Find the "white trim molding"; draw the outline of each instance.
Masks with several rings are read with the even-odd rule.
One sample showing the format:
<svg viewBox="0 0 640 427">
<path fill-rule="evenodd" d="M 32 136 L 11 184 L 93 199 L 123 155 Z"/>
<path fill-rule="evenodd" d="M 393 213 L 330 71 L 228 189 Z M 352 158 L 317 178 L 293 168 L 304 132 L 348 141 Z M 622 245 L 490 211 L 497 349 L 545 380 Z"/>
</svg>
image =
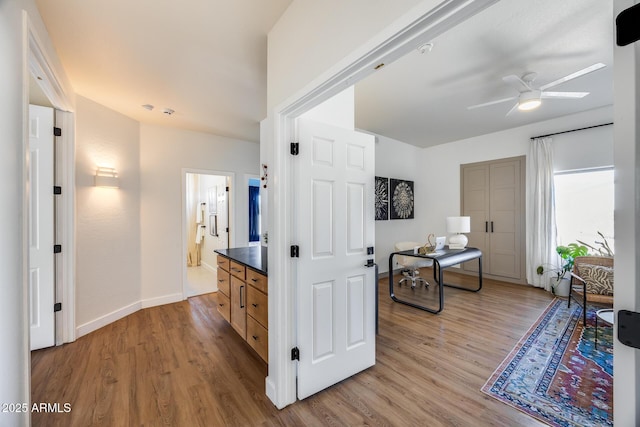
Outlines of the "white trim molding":
<svg viewBox="0 0 640 427">
<path fill-rule="evenodd" d="M 59 70 L 57 64 L 47 53 L 44 42 L 38 34 L 36 28 L 26 12 L 24 12 L 27 30 L 27 44 L 25 53 L 27 65 L 23 84 L 28 95 L 29 73 L 37 77 L 37 82 L 53 106 L 56 110 L 56 126 L 63 129 L 62 136 L 57 138 L 56 166 L 56 185 L 63 187 L 63 193 L 56 203 L 56 241 L 63 246 L 63 251 L 57 258 L 56 263 L 56 302 L 62 303 L 63 311 L 56 314 L 56 345 L 74 341 L 76 337 L 75 312 L 75 263 L 76 259 L 75 246 L 75 115 L 73 114 L 74 94 L 65 90 L 64 70 Z M 25 96 L 25 109 L 28 108 L 28 96 Z"/>
<path fill-rule="evenodd" d="M 141 308 L 147 308 L 179 302 L 183 300 L 183 296 L 182 293 L 176 293 L 172 294 L 158 297 L 140 300 Z"/>
</svg>

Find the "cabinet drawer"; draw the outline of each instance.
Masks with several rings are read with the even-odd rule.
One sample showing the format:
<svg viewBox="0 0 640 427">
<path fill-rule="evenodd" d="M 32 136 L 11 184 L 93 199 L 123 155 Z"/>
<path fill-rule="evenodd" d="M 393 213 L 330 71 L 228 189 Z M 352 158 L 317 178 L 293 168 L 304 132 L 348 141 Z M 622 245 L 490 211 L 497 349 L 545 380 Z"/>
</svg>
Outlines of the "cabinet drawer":
<svg viewBox="0 0 640 427">
<path fill-rule="evenodd" d="M 217 264 L 219 269 L 222 269 L 228 272 L 229 272 L 230 266 L 230 260 L 227 258 L 220 255 L 218 255 L 217 258 Z"/>
<path fill-rule="evenodd" d="M 247 314 L 251 316 L 263 326 L 268 329 L 268 299 L 267 295 L 261 292 L 252 286 L 248 286 L 247 291 Z"/>
<path fill-rule="evenodd" d="M 245 280 L 245 275 L 246 267 L 243 265 L 234 261 L 230 261 L 230 270 L 229 270 L 232 275 L 242 280 Z"/>
<path fill-rule="evenodd" d="M 248 283 L 266 294 L 268 293 L 268 286 L 267 277 L 251 269 L 247 269 L 246 275 L 246 279 L 247 283 Z"/>
<path fill-rule="evenodd" d="M 218 308 L 217 306 L 218 311 L 227 322 L 230 322 L 231 311 L 230 298 L 223 294 L 219 293 L 217 295 L 218 304 Z"/>
<path fill-rule="evenodd" d="M 268 331 L 254 319 L 251 316 L 247 316 L 247 341 L 249 344 L 258 354 L 264 361 L 268 363 Z"/>
<path fill-rule="evenodd" d="M 217 275 L 217 283 L 219 292 L 223 293 L 225 296 L 230 297 L 230 273 L 223 270 L 218 270 Z"/>
</svg>

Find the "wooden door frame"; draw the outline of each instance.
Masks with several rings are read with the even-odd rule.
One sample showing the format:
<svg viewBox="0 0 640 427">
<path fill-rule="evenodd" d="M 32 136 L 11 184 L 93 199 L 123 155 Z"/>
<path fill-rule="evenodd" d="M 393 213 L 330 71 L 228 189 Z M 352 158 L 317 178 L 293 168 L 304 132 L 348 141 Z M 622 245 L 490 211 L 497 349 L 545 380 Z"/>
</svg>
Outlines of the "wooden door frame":
<svg viewBox="0 0 640 427">
<path fill-rule="evenodd" d="M 271 125 L 266 136 L 270 147 L 268 158 L 270 181 L 268 203 L 270 208 L 269 219 L 268 269 L 269 273 L 269 372 L 266 381 L 266 394 L 279 409 L 296 402 L 296 364 L 291 357 L 291 351 L 296 346 L 295 315 L 295 264 L 288 256 L 289 246 L 295 242 L 294 221 L 293 213 L 296 201 L 292 198 L 292 185 L 295 177 L 289 151 L 289 144 L 294 141 L 297 134 L 295 120 L 300 115 L 373 73 L 382 66 L 386 66 L 500 0 L 448 0 L 418 16 L 415 11 L 406 14 L 315 80 L 297 94 L 269 111 L 267 120 Z"/>
<path fill-rule="evenodd" d="M 508 282 L 522 284 L 527 284 L 526 274 L 526 200 L 526 155 L 516 156 L 463 164 L 460 165 L 460 214 L 462 215 L 464 211 L 464 190 L 463 167 L 470 166 L 476 166 L 489 165 L 498 162 L 503 162 L 520 161 L 520 181 L 521 200 L 520 207 L 521 211 L 520 232 L 521 237 L 520 248 L 521 255 L 520 258 L 520 270 L 521 274 L 519 279 L 514 279 L 491 275 L 487 269 L 483 269 L 483 277 Z M 460 268 L 460 272 L 464 274 L 469 274 L 473 275 L 478 273 L 472 273 Z"/>
<path fill-rule="evenodd" d="M 24 28 L 26 28 L 26 65 L 23 72 L 24 108 L 28 112 L 30 75 L 39 76 L 38 84 L 55 109 L 55 126 L 63 129 L 62 135 L 56 138 L 55 171 L 54 184 L 61 186 L 63 190 L 62 196 L 56 201 L 55 239 L 57 244 L 62 245 L 63 251 L 56 255 L 55 264 L 56 301 L 62 303 L 62 311 L 56 313 L 56 346 L 76 340 L 75 310 L 76 289 L 75 282 L 75 120 L 73 95 L 67 92 L 58 72 L 57 64 L 47 55 L 45 46 L 27 12 L 23 11 Z M 28 184 L 28 169 L 25 176 L 24 189 Z M 28 140 L 25 145 L 28 149 Z"/>
</svg>

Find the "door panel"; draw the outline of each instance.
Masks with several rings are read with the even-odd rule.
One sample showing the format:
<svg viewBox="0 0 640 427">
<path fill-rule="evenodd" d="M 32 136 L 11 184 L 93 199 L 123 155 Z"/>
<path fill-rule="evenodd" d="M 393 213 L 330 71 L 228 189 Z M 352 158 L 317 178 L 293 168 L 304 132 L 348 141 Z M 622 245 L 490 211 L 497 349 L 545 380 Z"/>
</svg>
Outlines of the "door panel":
<svg viewBox="0 0 640 427">
<path fill-rule="evenodd" d="M 54 198 L 53 194 L 54 176 L 54 146 L 53 123 L 54 113 L 52 108 L 29 105 L 29 232 L 29 287 L 31 350 L 53 346 L 55 342 L 55 317 L 53 309 L 55 301 L 54 265 Z"/>
<path fill-rule="evenodd" d="M 334 241 L 333 237 L 335 233 L 333 226 L 335 222 L 333 217 L 334 191 L 334 183 L 330 181 L 318 180 L 314 180 L 312 184 L 312 201 L 313 199 L 311 214 L 313 218 L 312 223 L 312 227 L 313 233 L 312 238 L 313 258 L 331 257 L 334 253 Z"/>
<path fill-rule="evenodd" d="M 490 216 L 495 228 L 491 236 L 491 260 L 489 266 L 489 274 L 517 279 L 521 277 L 520 265 L 521 247 L 520 223 L 521 219 L 521 200 L 520 159 L 493 163 L 489 166 L 491 186 L 490 199 Z"/>
<path fill-rule="evenodd" d="M 469 247 L 476 247 L 482 251 L 485 265 L 489 264 L 489 236 L 487 232 L 487 228 L 490 220 L 489 215 L 489 178 L 488 169 L 484 166 L 476 167 L 472 166 L 462 168 L 463 198 L 462 203 L 464 216 L 470 216 L 470 232 L 467 234 Z M 462 268 L 467 271 L 478 272 L 478 262 L 468 262 L 462 264 Z"/>
<path fill-rule="evenodd" d="M 296 234 L 300 249 L 300 257 L 296 263 L 297 321 L 297 341 L 300 352 L 298 367 L 298 398 L 303 399 L 375 364 L 375 293 L 374 270 L 366 267 L 368 246 L 374 246 L 373 186 L 374 182 L 374 140 L 372 136 L 299 119 L 300 153 L 295 160 L 297 183 L 294 195 L 298 201 Z"/>
</svg>

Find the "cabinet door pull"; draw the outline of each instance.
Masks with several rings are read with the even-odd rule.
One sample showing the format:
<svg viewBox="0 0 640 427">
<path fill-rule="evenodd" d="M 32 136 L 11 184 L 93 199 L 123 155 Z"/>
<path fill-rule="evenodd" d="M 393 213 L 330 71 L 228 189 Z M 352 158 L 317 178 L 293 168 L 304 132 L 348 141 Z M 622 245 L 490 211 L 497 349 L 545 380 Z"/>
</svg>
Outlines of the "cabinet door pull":
<svg viewBox="0 0 640 427">
<path fill-rule="evenodd" d="M 224 283 L 224 279 L 218 279 L 218 282 L 222 283 L 223 281 Z"/>
<path fill-rule="evenodd" d="M 223 307 L 224 305 L 224 303 L 219 303 L 219 306 Z"/>
<path fill-rule="evenodd" d="M 253 278 L 251 279 L 253 282 L 257 282 L 259 280 L 257 278 Z"/>
<path fill-rule="evenodd" d="M 488 232 L 488 221 L 485 221 L 485 233 Z"/>
<path fill-rule="evenodd" d="M 244 298 L 243 294 L 244 286 L 240 286 L 240 308 L 244 308 L 245 307 L 244 302 Z"/>
<path fill-rule="evenodd" d="M 252 303 L 252 306 L 256 308 L 257 308 L 258 304 Z"/>
<path fill-rule="evenodd" d="M 491 221 L 491 233 L 495 232 L 494 231 L 494 223 L 495 222 Z"/>
<path fill-rule="evenodd" d="M 254 335 L 252 335 L 252 338 L 257 341 L 258 339 L 258 337 Z"/>
</svg>

